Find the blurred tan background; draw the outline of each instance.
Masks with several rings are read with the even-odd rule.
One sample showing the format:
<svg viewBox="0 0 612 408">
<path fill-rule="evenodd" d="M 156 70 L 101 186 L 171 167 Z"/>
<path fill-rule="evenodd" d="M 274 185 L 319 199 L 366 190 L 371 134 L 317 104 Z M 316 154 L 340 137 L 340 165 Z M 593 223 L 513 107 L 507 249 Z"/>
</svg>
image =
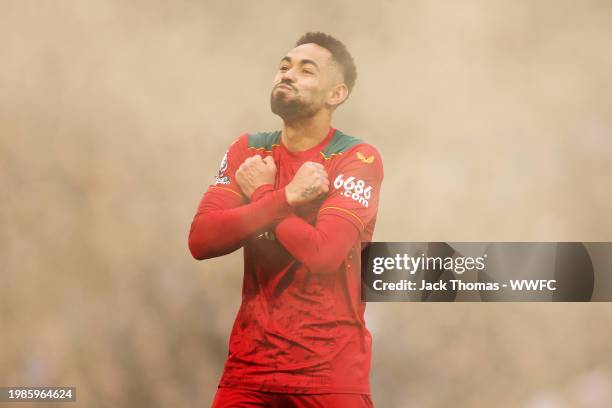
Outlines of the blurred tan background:
<svg viewBox="0 0 612 408">
<path fill-rule="evenodd" d="M 0 385 L 76 385 L 79 407 L 208 407 L 226 356 L 229 331 L 239 304 L 242 268 L 241 253 L 199 263 L 191 259 L 186 244 L 188 229 L 200 196 L 212 181 L 227 145 L 242 132 L 277 129 L 280 121 L 269 112 L 269 89 L 278 61 L 304 31 L 323 30 L 343 39 L 356 59 L 359 75 L 354 93 L 336 115 L 334 126 L 376 144 L 384 158 L 386 175 L 375 240 L 382 241 L 569 241 L 612 241 L 612 80 L 612 3 L 605 1 L 464 1 L 298 2 L 61 0 L 50 2 L 26 1 L 0 2 Z M 394 304 L 368 304 L 367 320 L 374 337 L 372 376 L 373 398 L 378 407 L 607 407 L 612 405 L 612 306 L 605 304 Z"/>
</svg>

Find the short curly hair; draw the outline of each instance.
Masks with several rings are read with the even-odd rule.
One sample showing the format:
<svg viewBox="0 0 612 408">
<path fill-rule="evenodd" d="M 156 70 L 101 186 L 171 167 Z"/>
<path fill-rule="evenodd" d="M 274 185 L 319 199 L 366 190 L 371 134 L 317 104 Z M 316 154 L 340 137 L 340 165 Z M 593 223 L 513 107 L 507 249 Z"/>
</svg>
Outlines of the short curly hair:
<svg viewBox="0 0 612 408">
<path fill-rule="evenodd" d="M 305 44 L 314 43 L 330 51 L 335 61 L 342 67 L 344 80 L 350 94 L 355 84 L 357 76 L 357 70 L 353 58 L 343 43 L 332 36 L 321 32 L 308 32 L 299 38 L 295 45 L 296 47 Z"/>
</svg>

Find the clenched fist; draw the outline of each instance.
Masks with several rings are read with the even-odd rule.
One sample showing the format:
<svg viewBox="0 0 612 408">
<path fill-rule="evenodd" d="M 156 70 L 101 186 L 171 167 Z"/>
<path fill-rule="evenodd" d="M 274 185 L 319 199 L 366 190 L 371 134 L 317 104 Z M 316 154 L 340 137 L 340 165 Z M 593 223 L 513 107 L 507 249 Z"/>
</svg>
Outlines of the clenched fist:
<svg viewBox="0 0 612 408">
<path fill-rule="evenodd" d="M 236 180 L 244 195 L 249 198 L 257 188 L 265 184 L 274 184 L 277 170 L 276 166 L 272 157 L 268 156 L 262 159 L 261 155 L 255 155 L 248 158 L 241 164 L 236 173 Z"/>
<path fill-rule="evenodd" d="M 305 162 L 298 170 L 290 183 L 286 186 L 285 191 L 287 202 L 294 207 L 307 203 L 315 199 L 329 191 L 329 181 L 327 173 L 322 164 L 313 162 Z"/>
</svg>

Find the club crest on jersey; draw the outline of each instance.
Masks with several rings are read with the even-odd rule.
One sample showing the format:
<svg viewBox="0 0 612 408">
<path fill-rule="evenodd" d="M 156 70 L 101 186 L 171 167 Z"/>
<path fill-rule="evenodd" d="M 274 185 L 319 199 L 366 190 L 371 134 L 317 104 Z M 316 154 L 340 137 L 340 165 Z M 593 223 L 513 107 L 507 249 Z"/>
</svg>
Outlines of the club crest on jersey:
<svg viewBox="0 0 612 408">
<path fill-rule="evenodd" d="M 218 173 L 215 179 L 215 185 L 219 184 L 223 184 L 225 185 L 230 183 L 230 178 L 224 174 L 227 169 L 228 165 L 228 152 L 227 150 L 220 164 L 220 169 L 219 167 Z"/>
<path fill-rule="evenodd" d="M 367 164 L 371 164 L 374 162 L 375 158 L 374 154 L 366 158 L 365 155 L 360 152 L 357 152 L 356 155 L 357 158 L 361 161 Z"/>
</svg>

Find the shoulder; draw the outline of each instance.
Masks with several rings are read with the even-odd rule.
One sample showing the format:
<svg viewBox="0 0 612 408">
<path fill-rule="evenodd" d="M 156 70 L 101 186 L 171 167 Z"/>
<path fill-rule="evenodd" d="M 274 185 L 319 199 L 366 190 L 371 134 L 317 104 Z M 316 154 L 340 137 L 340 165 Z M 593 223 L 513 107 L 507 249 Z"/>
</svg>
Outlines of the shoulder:
<svg viewBox="0 0 612 408">
<path fill-rule="evenodd" d="M 248 133 L 244 133 L 240 134 L 240 136 L 234 139 L 229 145 L 227 149 L 227 152 L 231 154 L 240 154 L 246 150 L 247 146 L 247 141 Z"/>
<path fill-rule="evenodd" d="M 382 159 L 380 154 L 378 150 L 372 145 L 364 142 L 358 145 L 354 146 L 346 152 L 346 159 L 360 162 L 366 164 L 373 164 L 375 163 L 382 164 Z"/>
<path fill-rule="evenodd" d="M 275 131 L 267 132 L 263 132 L 247 133 L 242 136 L 245 138 L 247 148 L 251 149 L 267 151 L 272 151 L 273 148 L 280 145 L 281 131 L 277 130 Z"/>
<path fill-rule="evenodd" d="M 329 144 L 321 153 L 326 160 L 331 160 L 335 161 L 337 165 L 342 166 L 348 165 L 357 166 L 362 165 L 368 167 L 374 167 L 382 169 L 382 159 L 378 150 L 371 144 L 360 138 L 348 135 L 340 131 L 336 130 L 336 132 Z"/>
<path fill-rule="evenodd" d="M 281 130 L 266 132 L 244 132 L 237 138 L 233 140 L 228 149 L 227 150 L 246 153 L 249 150 L 258 150 L 271 151 L 272 149 L 280 144 L 280 140 Z"/>
<path fill-rule="evenodd" d="M 362 139 L 349 135 L 337 129 L 335 129 L 333 137 L 321 152 L 324 159 L 328 160 L 336 156 L 341 155 L 348 151 L 356 146 L 361 145 L 366 143 Z"/>
</svg>

